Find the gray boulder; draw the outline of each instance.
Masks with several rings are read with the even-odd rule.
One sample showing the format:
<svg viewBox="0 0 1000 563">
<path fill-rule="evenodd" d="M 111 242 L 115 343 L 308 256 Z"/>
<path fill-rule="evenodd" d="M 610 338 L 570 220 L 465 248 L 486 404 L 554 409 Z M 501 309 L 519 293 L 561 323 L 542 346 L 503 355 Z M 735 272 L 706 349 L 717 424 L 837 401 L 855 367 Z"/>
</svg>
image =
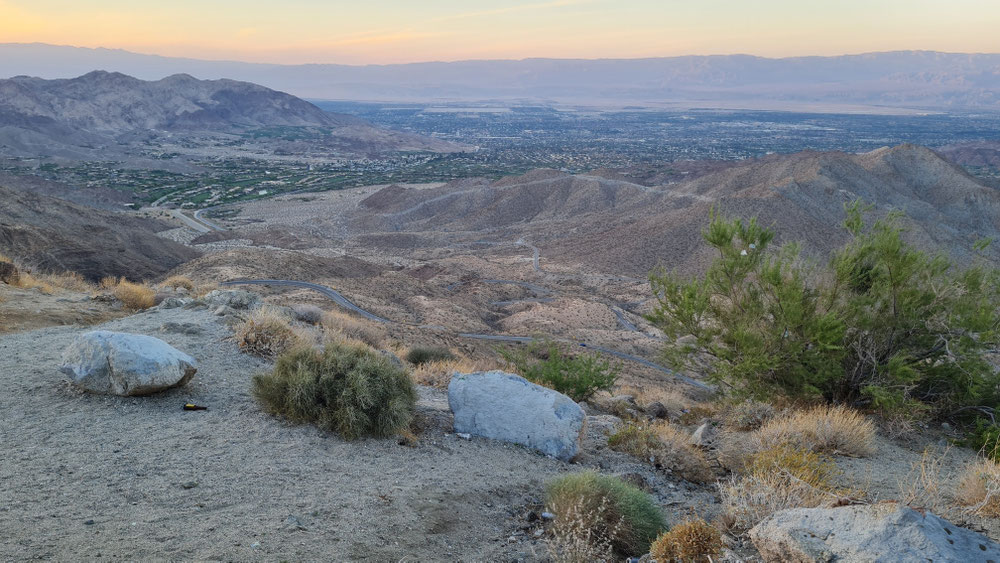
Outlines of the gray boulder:
<svg viewBox="0 0 1000 563">
<path fill-rule="evenodd" d="M 197 370 L 196 361 L 188 355 L 172 347 L 164 341 L 150 336 L 106 331 L 93 331 L 82 334 L 63 353 L 61 371 L 70 377 L 74 384 L 90 392 L 126 396 L 146 395 L 174 387 L 185 385 L 194 375 Z"/>
<path fill-rule="evenodd" d="M 565 461 L 573 458 L 579 452 L 585 421 L 584 410 L 570 398 L 553 390 L 532 383 L 519 376 L 499 371 L 454 374 L 448 388 L 449 405 L 454 415 L 454 428 L 456 432 L 520 444 Z"/>
<path fill-rule="evenodd" d="M 784 510 L 774 513 L 751 530 L 750 537 L 765 561 L 800 562 L 827 561 L 859 561 L 882 562 L 911 561 L 951 561 L 974 562 L 1000 561 L 1000 547 L 981 534 L 957 526 L 931 513 L 921 513 L 898 503 L 884 503 L 872 505 L 825 508 L 801 508 Z"/>
<path fill-rule="evenodd" d="M 260 298 L 256 294 L 241 290 L 215 290 L 205 295 L 202 299 L 210 308 L 227 307 L 238 310 L 242 310 L 255 308 L 260 305 Z"/>
</svg>

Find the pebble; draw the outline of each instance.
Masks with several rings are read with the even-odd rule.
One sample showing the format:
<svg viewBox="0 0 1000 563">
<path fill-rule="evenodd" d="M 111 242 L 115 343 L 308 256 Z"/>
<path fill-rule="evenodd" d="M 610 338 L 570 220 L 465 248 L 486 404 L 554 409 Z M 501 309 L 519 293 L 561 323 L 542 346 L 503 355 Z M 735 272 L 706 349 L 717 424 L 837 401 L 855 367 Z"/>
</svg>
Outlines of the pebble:
<svg viewBox="0 0 1000 563">
<path fill-rule="evenodd" d="M 471 440 L 471 434 L 465 433 L 456 433 L 456 435 L 460 438 L 467 440 Z"/>
<path fill-rule="evenodd" d="M 94 525 L 95 523 L 95 521 L 93 519 L 89 519 L 84 522 L 84 525 Z"/>
<path fill-rule="evenodd" d="M 547 520 L 554 520 L 556 517 L 553 513 L 549 512 L 542 512 L 541 517 L 542 519 Z"/>
</svg>

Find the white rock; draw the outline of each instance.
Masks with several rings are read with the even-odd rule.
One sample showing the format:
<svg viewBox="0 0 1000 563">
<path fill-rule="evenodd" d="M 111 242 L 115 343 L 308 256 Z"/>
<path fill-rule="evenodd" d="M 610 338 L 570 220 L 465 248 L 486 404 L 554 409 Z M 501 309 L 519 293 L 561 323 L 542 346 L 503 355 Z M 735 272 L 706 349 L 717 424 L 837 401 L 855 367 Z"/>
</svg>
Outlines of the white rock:
<svg viewBox="0 0 1000 563">
<path fill-rule="evenodd" d="M 690 444 L 701 447 L 708 447 L 714 438 L 715 432 L 710 423 L 706 422 L 697 428 L 693 433 L 690 439 Z"/>
<path fill-rule="evenodd" d="M 74 384 L 90 392 L 125 396 L 146 395 L 186 384 L 194 375 L 197 370 L 196 361 L 190 356 L 172 347 L 164 341 L 150 336 L 106 331 L 93 331 L 82 334 L 63 353 L 61 371 L 69 376 Z"/>
<path fill-rule="evenodd" d="M 215 290 L 205 295 L 202 299 L 210 308 L 227 307 L 238 310 L 243 309 L 251 309 L 260 305 L 260 298 L 255 294 L 242 290 Z"/>
<path fill-rule="evenodd" d="M 784 510 L 774 513 L 751 530 L 749 535 L 765 561 L 809 562 L 816 561 L 860 561 L 883 562 L 908 561 L 1000 561 L 1000 547 L 981 534 L 954 525 L 928 512 L 923 514 L 898 503 L 883 503 L 874 505 L 827 508 L 801 508 Z"/>
<path fill-rule="evenodd" d="M 448 388 L 449 404 L 454 415 L 454 428 L 457 433 L 463 433 L 520 444 L 537 450 L 561 460 L 571 460 L 579 451 L 586 417 L 581 407 L 565 395 L 530 382 L 519 376 L 499 371 L 454 374 Z"/>
</svg>

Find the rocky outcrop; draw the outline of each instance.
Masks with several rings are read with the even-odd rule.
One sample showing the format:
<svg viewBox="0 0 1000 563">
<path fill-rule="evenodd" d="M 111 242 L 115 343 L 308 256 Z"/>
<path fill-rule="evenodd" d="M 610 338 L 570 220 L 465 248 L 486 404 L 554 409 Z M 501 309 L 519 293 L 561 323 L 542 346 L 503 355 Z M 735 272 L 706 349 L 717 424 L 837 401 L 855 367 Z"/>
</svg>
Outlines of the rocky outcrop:
<svg viewBox="0 0 1000 563">
<path fill-rule="evenodd" d="M 255 308 L 260 305 L 260 298 L 256 294 L 241 290 L 215 290 L 205 295 L 202 299 L 210 308 L 227 307 L 237 310 L 245 310 Z"/>
<path fill-rule="evenodd" d="M 750 537 L 766 562 L 859 561 L 886 562 L 905 561 L 952 561 L 975 562 L 1000 561 L 1000 547 L 981 534 L 956 526 L 932 513 L 921 513 L 897 503 L 885 503 L 873 505 L 826 508 L 803 508 L 783 510 L 773 514 L 750 531 Z"/>
<path fill-rule="evenodd" d="M 174 387 L 185 385 L 194 375 L 197 370 L 196 361 L 190 356 L 172 347 L 164 341 L 150 336 L 106 331 L 92 331 L 81 335 L 66 350 L 63 355 L 61 371 L 70 377 L 74 384 L 88 392 L 126 396 L 147 395 Z"/>
<path fill-rule="evenodd" d="M 561 460 L 571 460 L 579 451 L 585 421 L 585 414 L 582 408 L 565 395 L 530 382 L 519 376 L 499 371 L 454 374 L 448 388 L 449 405 L 454 415 L 454 428 L 457 432 L 524 445 Z"/>
</svg>

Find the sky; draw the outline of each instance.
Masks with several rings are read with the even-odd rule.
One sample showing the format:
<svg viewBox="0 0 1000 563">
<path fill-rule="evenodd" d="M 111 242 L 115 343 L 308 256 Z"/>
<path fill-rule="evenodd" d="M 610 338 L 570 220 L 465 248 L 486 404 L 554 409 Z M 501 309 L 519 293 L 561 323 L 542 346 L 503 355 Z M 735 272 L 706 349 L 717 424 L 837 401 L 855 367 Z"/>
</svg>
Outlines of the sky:
<svg viewBox="0 0 1000 563">
<path fill-rule="evenodd" d="M 1000 52 L 1000 0 L 516 0 L 505 2 L 478 0 L 281 0 L 158 0 L 0 0 L 0 43 L 36 42 L 87 47 L 102 47 L 169 56 L 295 64 L 304 63 L 374 64 L 477 59 L 566 58 L 627 58 L 706 54 L 750 54 L 772 57 L 845 54 L 877 51 L 919 49 L 958 52 Z"/>
</svg>

